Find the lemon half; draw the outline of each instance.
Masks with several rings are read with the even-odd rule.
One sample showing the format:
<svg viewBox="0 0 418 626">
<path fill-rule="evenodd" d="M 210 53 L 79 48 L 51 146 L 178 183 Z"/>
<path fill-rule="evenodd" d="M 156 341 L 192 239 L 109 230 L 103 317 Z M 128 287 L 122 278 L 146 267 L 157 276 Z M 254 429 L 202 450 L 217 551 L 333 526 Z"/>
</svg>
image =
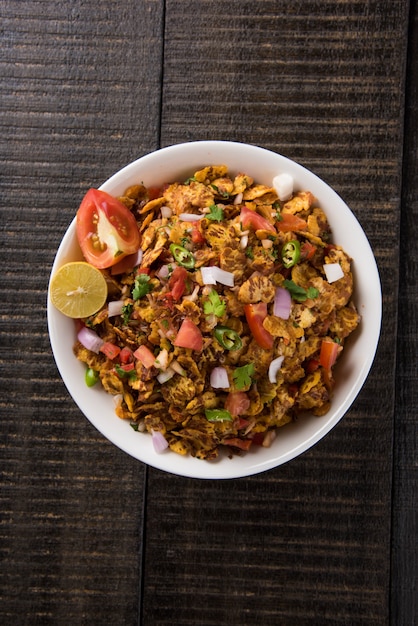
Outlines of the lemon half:
<svg viewBox="0 0 418 626">
<path fill-rule="evenodd" d="M 60 267 L 53 276 L 51 280 L 49 292 L 51 301 L 58 310 L 65 315 L 72 318 L 84 318 L 94 314 L 103 306 L 106 301 L 108 291 L 106 281 L 101 271 L 88 263 L 79 261 L 81 262 L 70 262 Z"/>
</svg>

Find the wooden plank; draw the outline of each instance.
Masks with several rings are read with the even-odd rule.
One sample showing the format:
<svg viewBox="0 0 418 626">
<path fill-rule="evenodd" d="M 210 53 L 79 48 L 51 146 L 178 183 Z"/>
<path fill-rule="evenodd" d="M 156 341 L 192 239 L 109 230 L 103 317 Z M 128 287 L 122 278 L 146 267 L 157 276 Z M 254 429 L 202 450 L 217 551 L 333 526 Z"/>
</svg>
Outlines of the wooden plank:
<svg viewBox="0 0 418 626">
<path fill-rule="evenodd" d="M 387 624 L 389 613 L 389 584 L 394 356 L 397 303 L 397 252 L 400 212 L 403 83 L 408 15 L 406 2 L 314 1 L 301 2 L 245 1 L 188 0 L 182 4 L 167 2 L 161 139 L 164 145 L 187 140 L 218 139 L 245 141 L 276 150 L 314 170 L 341 194 L 361 220 L 374 248 L 382 276 L 385 310 L 382 337 L 374 368 L 359 398 L 342 423 L 308 454 L 284 467 L 253 478 L 222 482 L 185 480 L 150 470 L 148 493 L 143 624 L 272 624 Z"/>
<path fill-rule="evenodd" d="M 104 440 L 85 419 L 66 392 L 53 361 L 46 328 L 46 289 L 55 251 L 87 187 L 100 185 L 108 176 L 134 158 L 158 147 L 162 16 L 162 3 L 106 0 L 94 5 L 83 0 L 67 2 L 36 1 L 28 3 L 13 1 L 2 2 L 1 109 L 2 182 L 1 205 L 1 362 L 1 527 L 0 622 L 4 624 L 127 624 L 136 622 L 140 587 L 145 468 Z"/>
<path fill-rule="evenodd" d="M 394 440 L 394 490 L 392 556 L 392 624 L 418 624 L 418 504 L 417 500 L 418 486 L 417 460 L 418 456 L 418 440 L 417 417 L 418 413 L 417 370 L 417 334 L 418 322 L 417 317 L 418 303 L 416 242 L 418 237 L 418 182 L 416 174 L 418 166 L 418 128 L 417 123 L 418 101 L 418 10 L 416 3 L 411 2 L 409 54 L 408 58 L 404 164 L 399 265 L 400 273 L 398 334 L 397 349 L 396 404 Z"/>
</svg>

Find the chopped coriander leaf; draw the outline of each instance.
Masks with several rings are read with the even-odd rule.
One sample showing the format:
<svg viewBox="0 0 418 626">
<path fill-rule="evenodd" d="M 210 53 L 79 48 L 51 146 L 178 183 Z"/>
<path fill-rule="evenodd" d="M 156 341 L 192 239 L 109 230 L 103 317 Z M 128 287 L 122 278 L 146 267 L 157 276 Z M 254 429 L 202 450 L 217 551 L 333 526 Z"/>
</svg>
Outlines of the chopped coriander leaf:
<svg viewBox="0 0 418 626">
<path fill-rule="evenodd" d="M 308 299 L 312 299 L 318 297 L 319 293 L 318 289 L 309 286 L 307 290 L 298 285 L 292 280 L 285 280 L 282 285 L 290 292 L 291 296 L 295 301 L 299 302 L 303 302 Z"/>
<path fill-rule="evenodd" d="M 244 389 L 246 387 L 250 386 L 252 382 L 252 377 L 254 373 L 255 369 L 253 363 L 249 363 L 249 364 L 236 368 L 233 373 L 233 378 L 235 385 L 238 390 Z"/>
<path fill-rule="evenodd" d="M 135 282 L 134 287 L 132 292 L 132 296 L 136 301 L 152 291 L 152 284 L 150 284 L 150 275 L 141 273 L 135 278 Z"/>
<path fill-rule="evenodd" d="M 210 212 L 205 215 L 206 218 L 213 221 L 222 221 L 224 218 L 224 213 L 223 208 L 215 204 L 214 204 L 209 207 Z"/>
<path fill-rule="evenodd" d="M 186 185 L 188 185 L 192 182 L 198 182 L 195 176 L 193 176 L 186 179 L 187 180 L 183 183 Z"/>
<path fill-rule="evenodd" d="M 138 432 L 139 428 L 138 427 L 138 423 L 134 422 L 131 422 L 130 425 L 134 431 Z"/>
<path fill-rule="evenodd" d="M 204 313 L 207 315 L 214 315 L 217 317 L 221 317 L 224 315 L 226 308 L 226 304 L 220 297 L 216 290 L 214 288 L 209 292 L 207 300 L 204 301 L 203 305 Z"/>
<path fill-rule="evenodd" d="M 253 260 L 254 258 L 253 248 L 250 246 L 245 249 L 245 254 L 249 259 Z"/>
<path fill-rule="evenodd" d="M 131 303 L 122 306 L 122 317 L 124 324 L 128 324 L 130 319 L 131 314 L 133 309 L 133 304 Z"/>
</svg>

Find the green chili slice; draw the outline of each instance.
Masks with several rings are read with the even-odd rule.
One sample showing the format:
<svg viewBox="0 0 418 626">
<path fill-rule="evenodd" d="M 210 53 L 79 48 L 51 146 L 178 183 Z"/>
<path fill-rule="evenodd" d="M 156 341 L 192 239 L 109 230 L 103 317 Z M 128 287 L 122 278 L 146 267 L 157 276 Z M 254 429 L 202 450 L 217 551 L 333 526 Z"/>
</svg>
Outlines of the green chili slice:
<svg viewBox="0 0 418 626">
<path fill-rule="evenodd" d="M 233 419 L 231 414 L 228 410 L 222 409 L 205 409 L 205 415 L 206 419 L 211 422 L 230 421 Z"/>
<path fill-rule="evenodd" d="M 178 244 L 170 244 L 170 250 L 176 262 L 187 269 L 193 269 L 195 265 L 195 259 L 192 253 L 188 250 L 182 246 Z"/>
<path fill-rule="evenodd" d="M 292 240 L 284 244 L 281 255 L 283 264 L 285 268 L 289 268 L 294 266 L 299 261 L 300 257 L 301 250 L 300 249 L 300 242 L 296 240 Z"/>
<path fill-rule="evenodd" d="M 222 347 L 228 350 L 239 350 L 242 346 L 242 342 L 240 337 L 236 331 L 227 327 L 223 326 L 215 326 L 214 333 L 215 337 Z"/>
</svg>

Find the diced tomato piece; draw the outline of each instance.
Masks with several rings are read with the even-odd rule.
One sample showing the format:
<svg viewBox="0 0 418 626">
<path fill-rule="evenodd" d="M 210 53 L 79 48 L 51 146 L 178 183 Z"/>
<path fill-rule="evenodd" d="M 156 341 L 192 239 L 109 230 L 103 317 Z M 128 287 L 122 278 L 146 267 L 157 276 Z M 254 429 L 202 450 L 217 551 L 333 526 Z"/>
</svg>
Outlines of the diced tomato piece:
<svg viewBox="0 0 418 626">
<path fill-rule="evenodd" d="M 174 270 L 168 282 L 168 286 L 170 290 L 169 294 L 170 293 L 174 301 L 178 301 L 183 295 L 186 289 L 186 282 L 188 275 L 186 270 L 184 267 L 178 266 Z"/>
<path fill-rule="evenodd" d="M 230 438 L 223 440 L 222 444 L 229 446 L 235 447 L 245 451 L 249 450 L 253 442 L 251 439 L 241 439 L 237 437 L 236 438 L 232 437 L 234 438 Z"/>
<path fill-rule="evenodd" d="M 251 227 L 255 230 L 265 230 L 277 234 L 277 232 L 273 224 L 263 217 L 256 212 L 244 206 L 241 209 L 240 217 L 240 221 L 244 229 Z"/>
<path fill-rule="evenodd" d="M 320 352 L 319 363 L 324 369 L 328 370 L 332 368 L 336 361 L 338 354 L 342 350 L 342 346 L 333 341 L 329 339 L 324 339 L 321 344 L 321 348 Z"/>
<path fill-rule="evenodd" d="M 123 364 L 127 364 L 132 362 L 133 358 L 133 352 L 129 347 L 125 346 L 121 351 L 119 355 L 119 359 L 122 365 Z"/>
<path fill-rule="evenodd" d="M 197 351 L 201 351 L 203 347 L 203 337 L 201 332 L 194 322 L 192 322 L 189 318 L 185 318 L 182 323 L 179 330 L 176 338 L 172 344 L 176 346 L 191 349 Z"/>
<path fill-rule="evenodd" d="M 195 223 L 192 228 L 191 236 L 193 244 L 199 245 L 205 243 L 206 240 L 201 231 L 199 223 Z"/>
<path fill-rule="evenodd" d="M 141 345 L 132 355 L 141 362 L 146 368 L 150 368 L 154 365 L 155 361 L 155 356 L 149 348 L 145 345 Z"/>
<path fill-rule="evenodd" d="M 297 216 L 290 213 L 281 213 L 281 220 L 277 221 L 277 226 L 280 232 L 291 232 L 301 230 L 305 230 L 307 227 L 307 222 Z"/>
<path fill-rule="evenodd" d="M 248 396 L 245 392 L 241 391 L 237 391 L 229 393 L 226 399 L 225 404 L 225 409 L 229 411 L 234 418 L 244 413 L 249 409 L 251 402 Z"/>
<path fill-rule="evenodd" d="M 305 241 L 301 246 L 301 260 L 310 260 L 314 255 L 317 249 L 314 245 L 309 242 Z"/>
<path fill-rule="evenodd" d="M 273 348 L 274 338 L 263 326 L 263 322 L 267 315 L 267 303 L 245 304 L 244 306 L 244 310 L 247 322 L 250 328 L 252 334 L 257 343 L 263 348 L 267 350 Z"/>
<path fill-rule="evenodd" d="M 136 274 L 138 275 L 143 274 L 149 275 L 150 273 L 150 268 L 148 267 L 138 267 Z"/>
<path fill-rule="evenodd" d="M 132 363 L 128 363 L 120 365 L 120 367 L 123 371 L 128 372 L 132 371 L 135 369 L 135 365 L 132 361 Z"/>
<path fill-rule="evenodd" d="M 113 344 L 110 342 L 105 342 L 101 347 L 99 351 L 106 355 L 105 356 L 111 360 L 113 360 L 120 354 L 121 350 L 117 345 Z"/>
</svg>

